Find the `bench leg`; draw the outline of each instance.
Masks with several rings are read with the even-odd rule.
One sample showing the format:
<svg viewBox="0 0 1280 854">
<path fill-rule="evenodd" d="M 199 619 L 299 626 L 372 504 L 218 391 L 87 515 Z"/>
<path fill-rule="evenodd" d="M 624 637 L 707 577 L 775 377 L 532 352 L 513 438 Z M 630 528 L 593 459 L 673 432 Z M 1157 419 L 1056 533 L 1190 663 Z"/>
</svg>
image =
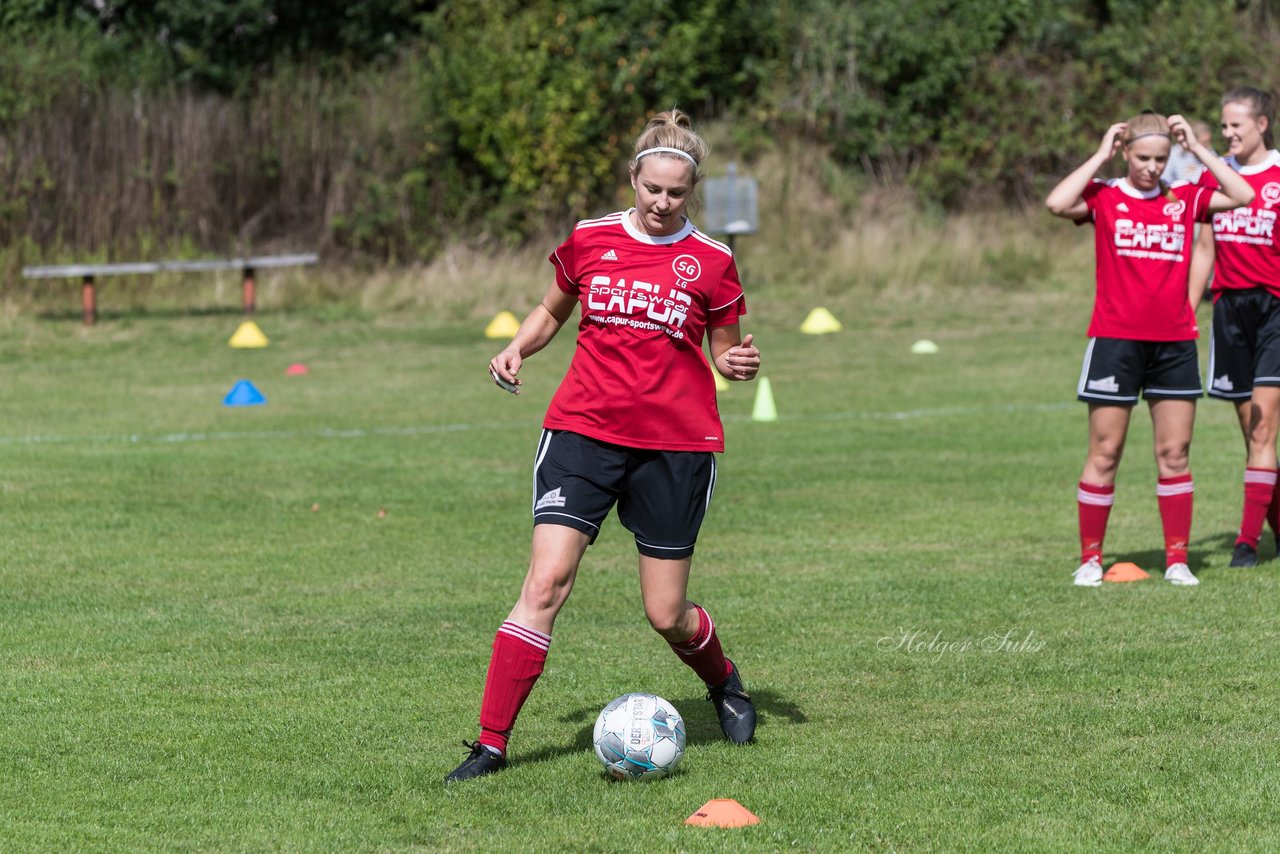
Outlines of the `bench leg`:
<svg viewBox="0 0 1280 854">
<path fill-rule="evenodd" d="M 87 275 L 83 277 L 82 286 L 82 304 L 83 324 L 90 327 L 96 323 L 96 296 L 93 276 Z"/>
<path fill-rule="evenodd" d="M 246 268 L 243 273 L 243 283 L 242 302 L 245 315 L 250 315 L 254 314 L 256 306 L 256 287 L 254 279 L 254 270 L 251 268 Z"/>
</svg>

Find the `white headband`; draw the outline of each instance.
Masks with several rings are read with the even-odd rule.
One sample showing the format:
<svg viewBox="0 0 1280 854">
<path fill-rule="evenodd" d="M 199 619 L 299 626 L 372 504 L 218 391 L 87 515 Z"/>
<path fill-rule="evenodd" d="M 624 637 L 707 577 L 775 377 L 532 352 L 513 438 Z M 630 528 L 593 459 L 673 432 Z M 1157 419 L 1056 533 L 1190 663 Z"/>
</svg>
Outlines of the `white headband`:
<svg viewBox="0 0 1280 854">
<path fill-rule="evenodd" d="M 1161 136 L 1171 140 L 1171 136 L 1169 133 L 1152 131 L 1150 132 L 1142 133 L 1132 137 L 1126 141 L 1124 141 L 1124 145 L 1128 146 L 1139 139 L 1150 136 Z"/>
<path fill-rule="evenodd" d="M 637 163 L 647 155 L 657 153 L 664 153 L 675 154 L 688 160 L 696 170 L 698 163 L 694 157 L 682 150 L 670 147 L 653 147 L 640 152 L 634 157 Z"/>
</svg>

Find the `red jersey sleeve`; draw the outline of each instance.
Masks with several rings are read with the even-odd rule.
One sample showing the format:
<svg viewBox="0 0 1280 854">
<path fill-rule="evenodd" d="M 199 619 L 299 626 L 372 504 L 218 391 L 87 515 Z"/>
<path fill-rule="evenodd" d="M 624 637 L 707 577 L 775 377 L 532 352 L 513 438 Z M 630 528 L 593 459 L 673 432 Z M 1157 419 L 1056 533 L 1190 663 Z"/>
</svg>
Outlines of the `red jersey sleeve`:
<svg viewBox="0 0 1280 854">
<path fill-rule="evenodd" d="M 577 249 L 575 239 L 577 233 L 576 229 L 563 243 L 552 252 L 548 259 L 555 270 L 556 283 L 561 290 L 568 294 L 577 296 L 580 291 L 577 269 Z"/>
<path fill-rule="evenodd" d="M 1075 225 L 1080 226 L 1095 221 L 1095 212 L 1098 201 L 1098 196 L 1100 192 L 1108 187 L 1108 183 L 1097 179 L 1092 179 L 1082 192 L 1081 197 L 1089 209 L 1089 214 L 1072 221 Z"/>
<path fill-rule="evenodd" d="M 1214 192 L 1213 188 L 1198 184 L 1181 184 L 1170 189 L 1176 196 L 1186 202 L 1190 210 L 1190 219 L 1196 222 L 1208 222 L 1212 220 L 1212 214 L 1210 210 L 1210 203 Z"/>
<path fill-rule="evenodd" d="M 738 322 L 739 318 L 747 313 L 744 294 L 734 260 L 731 258 L 710 300 L 707 323 L 708 328 L 731 325 Z"/>
</svg>

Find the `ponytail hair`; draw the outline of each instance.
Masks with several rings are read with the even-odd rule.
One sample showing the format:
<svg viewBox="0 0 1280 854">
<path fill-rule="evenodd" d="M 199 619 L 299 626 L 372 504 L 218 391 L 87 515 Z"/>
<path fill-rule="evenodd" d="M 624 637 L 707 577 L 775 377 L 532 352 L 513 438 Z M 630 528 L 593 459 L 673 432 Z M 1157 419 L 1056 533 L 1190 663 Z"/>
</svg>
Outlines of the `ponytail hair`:
<svg viewBox="0 0 1280 854">
<path fill-rule="evenodd" d="M 1127 128 L 1127 135 L 1122 141 L 1126 148 L 1133 142 L 1142 137 L 1153 136 L 1162 136 L 1170 140 L 1172 139 L 1170 132 L 1167 118 L 1151 110 L 1146 110 L 1131 118 L 1126 122 Z"/>
<path fill-rule="evenodd" d="M 668 111 L 659 112 L 650 119 L 635 141 L 630 169 L 634 176 L 638 170 L 641 158 L 654 156 L 685 160 L 693 166 L 693 183 L 700 181 L 699 167 L 710 153 L 710 147 L 693 129 L 689 116 L 679 109 L 674 108 Z"/>
<path fill-rule="evenodd" d="M 1238 103 L 1247 105 L 1255 119 L 1265 118 L 1267 126 L 1262 135 L 1264 144 L 1270 149 L 1274 147 L 1273 127 L 1275 120 L 1274 102 L 1270 93 L 1264 90 L 1247 86 L 1233 88 L 1224 95 L 1221 102 L 1222 106 L 1232 103 Z"/>
</svg>

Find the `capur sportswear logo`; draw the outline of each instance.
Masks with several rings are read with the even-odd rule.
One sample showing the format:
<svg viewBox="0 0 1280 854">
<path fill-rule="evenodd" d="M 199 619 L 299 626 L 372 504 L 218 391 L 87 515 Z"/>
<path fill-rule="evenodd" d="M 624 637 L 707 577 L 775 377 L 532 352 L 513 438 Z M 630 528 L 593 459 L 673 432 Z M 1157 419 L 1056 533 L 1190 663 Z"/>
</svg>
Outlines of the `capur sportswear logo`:
<svg viewBox="0 0 1280 854">
<path fill-rule="evenodd" d="M 562 496 L 560 486 L 543 495 L 535 504 L 535 511 L 548 507 L 563 507 L 566 503 L 566 499 Z"/>
<path fill-rule="evenodd" d="M 1106 377 L 1087 381 L 1087 389 L 1093 391 L 1108 392 L 1115 393 L 1119 391 L 1119 386 L 1115 379 L 1114 375 Z"/>
</svg>

